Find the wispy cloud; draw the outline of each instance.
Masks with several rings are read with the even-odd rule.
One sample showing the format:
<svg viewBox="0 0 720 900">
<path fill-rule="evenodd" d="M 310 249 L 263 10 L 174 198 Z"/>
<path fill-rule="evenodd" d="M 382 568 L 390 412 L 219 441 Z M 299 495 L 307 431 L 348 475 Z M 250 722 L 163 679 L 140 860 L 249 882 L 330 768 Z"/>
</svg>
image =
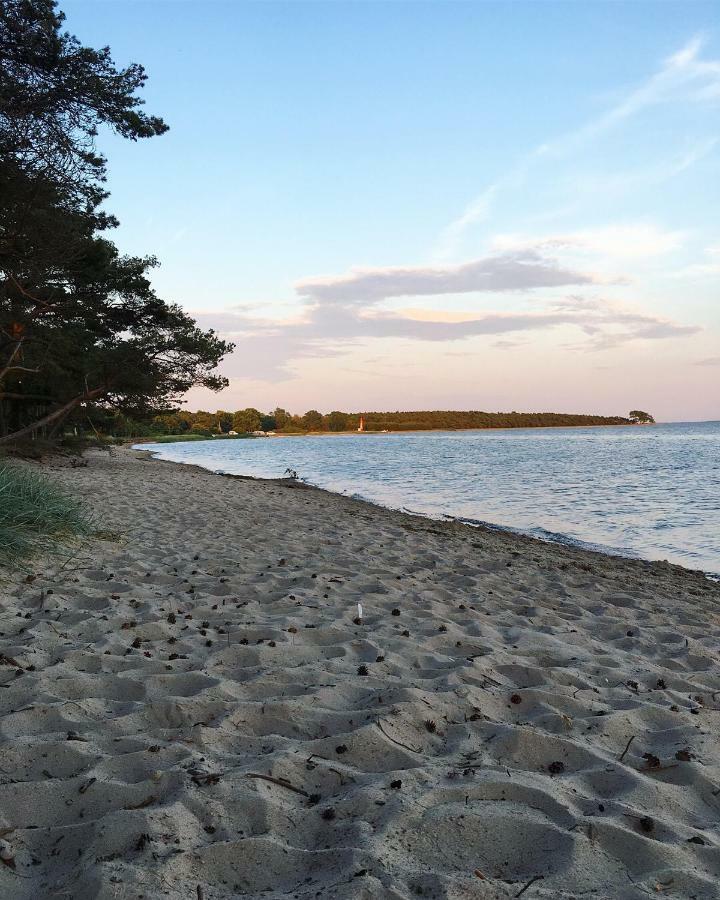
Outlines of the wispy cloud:
<svg viewBox="0 0 720 900">
<path fill-rule="evenodd" d="M 685 239 L 685 234 L 678 230 L 673 231 L 661 228 L 651 223 L 631 223 L 584 229 L 562 233 L 554 233 L 538 236 L 518 234 L 501 234 L 494 237 L 491 242 L 493 249 L 509 252 L 541 252 L 567 250 L 599 254 L 610 259 L 638 259 L 666 254 L 680 247 Z"/>
<path fill-rule="evenodd" d="M 716 277 L 720 275 L 720 245 L 705 247 L 703 261 L 682 268 L 671 273 L 673 278 L 693 279 L 697 278 Z"/>
<path fill-rule="evenodd" d="M 697 361 L 696 360 L 695 365 L 699 366 L 714 367 L 720 367 L 720 356 L 716 356 L 712 357 L 708 357 Z"/>
<path fill-rule="evenodd" d="M 530 173 L 538 164 L 552 160 L 562 160 L 580 151 L 601 136 L 650 107 L 675 101 L 698 103 L 720 99 L 720 60 L 706 60 L 701 58 L 702 38 L 694 38 L 663 62 L 659 69 L 644 82 L 631 89 L 604 113 L 578 127 L 533 148 L 503 175 L 487 186 L 472 199 L 461 214 L 444 228 L 439 238 L 435 254 L 440 260 L 452 255 L 466 230 L 487 218 L 498 199 L 504 192 L 524 186 Z M 662 178 L 669 178 L 690 167 L 713 150 L 717 143 L 717 137 L 711 137 L 684 154 L 679 160 L 654 174 Z"/>
</svg>

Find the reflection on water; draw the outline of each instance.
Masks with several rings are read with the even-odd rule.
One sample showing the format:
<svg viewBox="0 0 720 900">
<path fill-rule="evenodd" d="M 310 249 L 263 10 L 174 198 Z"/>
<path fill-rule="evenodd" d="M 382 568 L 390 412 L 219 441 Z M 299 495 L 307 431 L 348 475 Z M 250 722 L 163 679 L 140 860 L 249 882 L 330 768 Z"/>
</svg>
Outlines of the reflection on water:
<svg viewBox="0 0 720 900">
<path fill-rule="evenodd" d="M 200 465 L 216 471 L 270 478 L 280 477 L 291 467 L 307 482 L 390 506 L 437 517 L 450 516 L 517 529 L 547 539 L 578 542 L 606 550 L 651 559 L 663 559 L 697 569 L 720 574 L 720 422 L 641 427 L 542 429 L 291 437 L 228 441 L 221 440 L 142 446 L 157 452 L 162 458 Z"/>
</svg>

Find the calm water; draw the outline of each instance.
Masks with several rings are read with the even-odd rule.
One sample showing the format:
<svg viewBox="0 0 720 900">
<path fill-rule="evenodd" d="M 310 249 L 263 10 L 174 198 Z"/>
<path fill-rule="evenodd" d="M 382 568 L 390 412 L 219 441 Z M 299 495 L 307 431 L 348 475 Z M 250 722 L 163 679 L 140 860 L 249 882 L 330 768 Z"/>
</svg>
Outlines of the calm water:
<svg viewBox="0 0 720 900">
<path fill-rule="evenodd" d="M 143 445 L 165 459 L 197 464 L 216 471 L 270 478 L 281 477 L 289 467 L 310 483 L 389 506 L 436 517 L 449 516 L 506 527 L 546 539 L 579 544 L 606 551 L 652 559 L 662 559 L 720 575 L 720 422 L 632 428 L 579 428 L 349 435 Z"/>
</svg>

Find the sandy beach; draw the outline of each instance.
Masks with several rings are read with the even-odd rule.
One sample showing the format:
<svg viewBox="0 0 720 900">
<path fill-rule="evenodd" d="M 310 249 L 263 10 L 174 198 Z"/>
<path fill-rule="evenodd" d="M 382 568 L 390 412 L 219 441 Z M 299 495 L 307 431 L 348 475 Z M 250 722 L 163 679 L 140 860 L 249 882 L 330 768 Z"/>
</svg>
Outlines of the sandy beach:
<svg viewBox="0 0 720 900">
<path fill-rule="evenodd" d="M 43 467 L 92 508 L 98 533 L 63 560 L 38 561 L 3 583 L 0 636 L 0 831 L 0 897 L 213 900 L 232 897 L 329 898 L 714 898 L 720 894 L 720 585 L 675 566 L 607 557 L 508 534 L 422 519 L 299 485 L 219 476 L 123 449 L 89 453 L 86 469 L 58 460 Z"/>
</svg>

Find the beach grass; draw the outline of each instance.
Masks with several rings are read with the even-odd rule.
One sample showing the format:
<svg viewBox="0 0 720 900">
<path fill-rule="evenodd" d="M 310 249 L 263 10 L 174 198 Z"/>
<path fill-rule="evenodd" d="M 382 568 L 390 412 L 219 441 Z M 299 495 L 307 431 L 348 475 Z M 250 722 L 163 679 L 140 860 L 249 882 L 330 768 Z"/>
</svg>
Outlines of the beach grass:
<svg viewBox="0 0 720 900">
<path fill-rule="evenodd" d="M 174 435 L 166 434 L 153 436 L 149 436 L 133 439 L 133 443 L 162 443 L 185 442 L 216 440 L 226 440 L 251 439 L 254 435 L 248 434 L 226 435 L 228 434 L 208 435 L 188 433 Z"/>
<path fill-rule="evenodd" d="M 63 541 L 89 534 L 92 528 L 90 516 L 84 505 L 55 484 L 46 476 L 26 469 L 17 465 L 0 461 L 0 568 L 15 569 L 23 562 L 41 553 L 57 551 Z"/>
</svg>

